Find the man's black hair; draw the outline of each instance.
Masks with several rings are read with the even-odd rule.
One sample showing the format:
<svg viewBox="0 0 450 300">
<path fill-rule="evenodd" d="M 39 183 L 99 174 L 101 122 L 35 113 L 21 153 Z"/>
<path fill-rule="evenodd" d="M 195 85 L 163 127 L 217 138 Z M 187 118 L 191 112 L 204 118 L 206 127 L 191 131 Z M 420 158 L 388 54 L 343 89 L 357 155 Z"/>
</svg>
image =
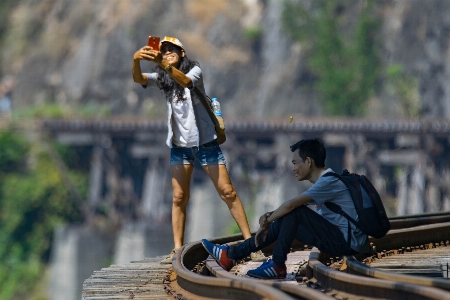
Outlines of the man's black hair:
<svg viewBox="0 0 450 300">
<path fill-rule="evenodd" d="M 326 151 L 324 144 L 322 140 L 318 138 L 308 139 L 302 140 L 289 147 L 293 153 L 298 149 L 298 153 L 300 157 L 304 160 L 308 157 L 314 160 L 316 167 L 323 168 L 325 167 Z"/>
<path fill-rule="evenodd" d="M 155 70 L 158 74 L 157 80 L 159 84 L 160 88 L 168 98 L 172 101 L 174 97 L 173 91 L 175 91 L 175 95 L 178 101 L 183 101 L 187 99 L 183 99 L 184 95 L 184 88 L 173 80 L 170 76 L 164 69 L 157 65 L 155 68 Z M 179 46 L 173 45 L 178 49 L 177 53 L 180 58 L 180 64 L 177 69 L 185 74 L 189 72 L 194 66 L 199 66 L 199 63 L 197 61 L 191 60 L 185 55 L 184 57 L 181 57 L 182 50 Z"/>
</svg>

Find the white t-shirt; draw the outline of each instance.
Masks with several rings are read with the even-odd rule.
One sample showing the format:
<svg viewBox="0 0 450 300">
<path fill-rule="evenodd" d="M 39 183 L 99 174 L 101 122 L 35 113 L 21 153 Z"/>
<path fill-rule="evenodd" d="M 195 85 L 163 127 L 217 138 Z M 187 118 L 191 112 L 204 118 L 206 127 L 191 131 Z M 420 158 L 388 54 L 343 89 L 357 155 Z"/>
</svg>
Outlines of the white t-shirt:
<svg viewBox="0 0 450 300">
<path fill-rule="evenodd" d="M 217 138 L 214 125 L 206 109 L 199 99 L 195 92 L 185 87 L 182 101 L 172 101 L 166 97 L 168 121 L 168 133 L 166 143 L 170 148 L 174 144 L 181 147 L 192 147 L 201 145 L 209 142 Z M 185 75 L 191 79 L 193 86 L 198 87 L 201 92 L 205 93 L 205 89 L 203 83 L 202 70 L 197 66 L 195 66 Z M 147 85 L 142 87 L 159 87 L 157 79 L 158 73 L 145 73 L 147 77 Z"/>
<path fill-rule="evenodd" d="M 172 128 L 173 132 L 172 141 L 175 145 L 188 148 L 197 146 L 198 136 L 198 129 L 196 125 L 195 116 L 192 110 L 191 105 L 192 100 L 190 92 L 188 88 L 185 88 L 184 97 L 187 99 L 182 99 L 185 101 L 177 101 L 174 94 L 174 100 L 169 102 L 172 108 L 172 114 L 171 118 Z"/>
</svg>

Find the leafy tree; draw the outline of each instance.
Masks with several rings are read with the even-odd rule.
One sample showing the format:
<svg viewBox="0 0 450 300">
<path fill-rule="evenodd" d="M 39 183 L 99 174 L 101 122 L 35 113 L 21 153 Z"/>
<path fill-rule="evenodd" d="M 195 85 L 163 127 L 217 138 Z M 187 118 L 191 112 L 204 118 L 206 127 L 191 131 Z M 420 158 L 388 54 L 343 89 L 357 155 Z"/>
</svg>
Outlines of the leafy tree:
<svg viewBox="0 0 450 300">
<path fill-rule="evenodd" d="M 368 98 L 374 94 L 379 75 L 379 68 L 377 35 L 379 24 L 371 12 L 372 2 L 368 0 L 364 1 L 365 5 L 358 18 L 351 38 L 346 37 L 343 29 L 346 21 L 345 8 L 346 1 L 326 0 L 311 2 L 315 7 L 307 11 L 299 1 L 286 1 L 282 15 L 282 23 L 287 32 L 295 39 L 308 47 L 309 69 L 316 77 L 314 86 L 320 96 L 326 113 L 330 115 L 355 116 L 364 115 Z"/>
<path fill-rule="evenodd" d="M 26 141 L 12 132 L 13 131 L 0 131 L 0 179 L 7 173 L 18 169 L 24 166 L 24 158 L 28 150 L 28 145 Z"/>
<path fill-rule="evenodd" d="M 416 117 L 420 116 L 422 112 L 420 98 L 419 86 L 418 79 L 411 75 L 406 73 L 406 72 L 402 66 L 398 64 L 391 64 L 387 69 L 387 77 L 388 81 L 386 85 L 389 93 L 395 96 L 398 100 L 401 115 L 408 117 Z"/>
<path fill-rule="evenodd" d="M 39 143 L 31 144 L 18 134 L 10 130 L 0 132 L 0 299 L 25 299 L 41 277 L 44 266 L 48 259 L 53 232 L 56 226 L 63 223 L 81 221 L 81 215 L 70 195 L 68 187 L 66 188 L 57 168 L 49 155 Z M 84 174 L 71 172 L 70 176 L 77 186 L 85 192 L 87 178 Z M 67 160 L 70 156 L 70 151 L 65 150 Z"/>
</svg>

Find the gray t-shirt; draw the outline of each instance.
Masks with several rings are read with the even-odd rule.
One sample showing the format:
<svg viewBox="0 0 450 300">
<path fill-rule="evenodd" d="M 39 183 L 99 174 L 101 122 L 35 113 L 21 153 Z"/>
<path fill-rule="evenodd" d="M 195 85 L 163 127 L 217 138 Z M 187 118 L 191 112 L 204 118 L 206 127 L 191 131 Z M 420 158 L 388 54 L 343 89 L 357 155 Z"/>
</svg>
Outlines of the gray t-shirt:
<svg viewBox="0 0 450 300">
<path fill-rule="evenodd" d="M 316 212 L 321 215 L 331 223 L 337 226 L 343 234 L 345 239 L 348 241 L 348 225 L 350 222 L 351 230 L 351 248 L 356 251 L 362 253 L 366 253 L 370 251 L 370 248 L 367 235 L 341 215 L 333 212 L 327 208 L 324 204 L 326 201 L 332 202 L 340 206 L 348 215 L 358 221 L 358 217 L 350 194 L 347 188 L 343 182 L 337 178 L 330 176 L 323 177 L 323 175 L 328 172 L 332 172 L 332 169 L 327 169 L 309 189 L 303 193 L 313 199 L 309 204 L 312 204 L 316 206 Z"/>
</svg>

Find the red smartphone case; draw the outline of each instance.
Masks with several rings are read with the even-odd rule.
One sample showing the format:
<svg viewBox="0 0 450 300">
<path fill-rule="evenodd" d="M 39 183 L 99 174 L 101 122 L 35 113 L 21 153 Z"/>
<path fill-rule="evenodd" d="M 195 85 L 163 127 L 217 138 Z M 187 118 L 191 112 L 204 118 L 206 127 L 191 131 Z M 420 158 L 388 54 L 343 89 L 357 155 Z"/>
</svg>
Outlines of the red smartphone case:
<svg viewBox="0 0 450 300">
<path fill-rule="evenodd" d="M 148 41 L 148 46 L 152 47 L 154 49 L 152 50 L 156 50 L 159 51 L 159 47 L 160 39 L 159 37 L 155 37 L 149 36 Z"/>
</svg>

